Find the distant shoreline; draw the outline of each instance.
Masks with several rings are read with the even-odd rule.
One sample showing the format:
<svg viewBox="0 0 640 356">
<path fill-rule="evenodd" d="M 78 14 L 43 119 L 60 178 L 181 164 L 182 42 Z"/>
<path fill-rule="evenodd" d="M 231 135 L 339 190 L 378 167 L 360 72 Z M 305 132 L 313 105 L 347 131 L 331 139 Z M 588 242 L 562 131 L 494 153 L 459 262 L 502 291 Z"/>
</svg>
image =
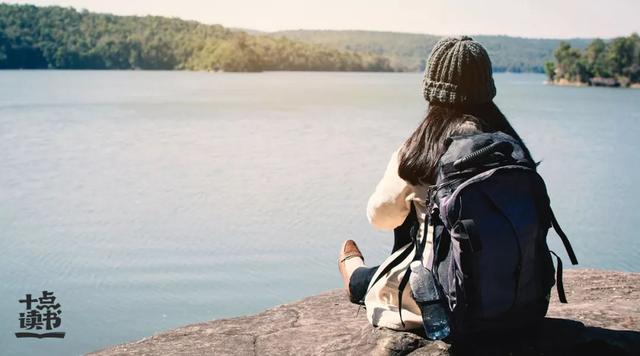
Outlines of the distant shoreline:
<svg viewBox="0 0 640 356">
<path fill-rule="evenodd" d="M 323 73 L 396 73 L 419 74 L 423 74 L 423 71 L 358 71 L 336 70 L 274 70 L 252 71 L 226 71 L 179 69 L 153 69 L 119 68 L 32 68 L 0 68 L 0 73 L 4 72 L 15 71 L 71 71 L 76 72 L 89 71 L 112 72 L 181 72 L 204 73 L 224 73 L 245 74 L 266 73 L 289 72 L 295 73 L 298 72 Z M 514 75 L 526 74 L 543 75 L 545 74 L 537 71 L 515 71 L 493 70 L 493 74 L 516 74 Z M 545 84 L 551 84 L 546 81 Z"/>
<path fill-rule="evenodd" d="M 572 81 L 565 79 L 558 80 L 548 80 L 544 81 L 544 84 L 549 85 L 555 86 L 574 87 L 603 87 L 605 88 L 640 89 L 640 83 L 633 83 L 628 86 L 622 86 L 618 84 L 608 85 L 595 85 L 591 83 L 587 83 L 579 81 Z"/>
</svg>

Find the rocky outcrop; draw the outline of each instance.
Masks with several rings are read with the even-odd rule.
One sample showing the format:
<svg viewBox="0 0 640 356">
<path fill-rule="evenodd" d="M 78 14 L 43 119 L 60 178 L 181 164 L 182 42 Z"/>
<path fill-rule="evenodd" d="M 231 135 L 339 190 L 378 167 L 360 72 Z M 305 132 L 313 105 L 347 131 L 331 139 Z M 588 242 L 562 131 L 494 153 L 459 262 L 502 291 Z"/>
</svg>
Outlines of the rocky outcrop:
<svg viewBox="0 0 640 356">
<path fill-rule="evenodd" d="M 278 306 L 255 315 L 200 323 L 165 332 L 131 343 L 115 346 L 91 354 L 96 355 L 324 355 L 448 355 L 452 354 L 511 355 L 640 355 L 640 273 L 607 272 L 594 270 L 567 270 L 564 276 L 569 304 L 561 304 L 553 299 L 547 318 L 540 329 L 532 330 L 525 335 L 495 335 L 466 342 L 462 345 L 451 345 L 442 341 L 432 342 L 415 333 L 394 331 L 369 326 L 363 310 L 349 303 L 342 290 L 334 290 L 290 304 Z"/>
<path fill-rule="evenodd" d="M 621 86 L 620 85 L 620 84 L 616 79 L 612 78 L 595 77 L 589 79 L 589 84 L 592 86 L 617 87 Z"/>
</svg>

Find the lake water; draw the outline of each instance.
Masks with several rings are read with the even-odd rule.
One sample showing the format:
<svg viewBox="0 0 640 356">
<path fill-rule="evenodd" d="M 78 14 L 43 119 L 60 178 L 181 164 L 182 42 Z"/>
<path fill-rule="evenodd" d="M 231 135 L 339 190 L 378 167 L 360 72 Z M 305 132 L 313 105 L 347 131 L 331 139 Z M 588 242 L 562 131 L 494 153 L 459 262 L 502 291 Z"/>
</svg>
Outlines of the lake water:
<svg viewBox="0 0 640 356">
<path fill-rule="evenodd" d="M 351 237 L 359 243 L 369 263 L 380 262 L 391 250 L 392 233 L 374 231 L 366 222 L 365 205 L 390 156 L 420 121 L 426 106 L 419 93 L 421 74 L 305 73 L 220 74 L 185 72 L 89 71 L 1 71 L 0 76 L 0 332 L 0 354 L 66 355 L 77 354 L 132 340 L 189 323 L 258 312 L 262 309 L 341 286 L 335 261 L 341 241 Z M 582 266 L 640 272 L 640 240 L 638 236 L 640 187 L 640 90 L 543 86 L 542 75 L 496 74 L 497 101 L 541 164 L 557 217 L 571 239 Z M 28 293 L 39 294 L 43 290 L 54 291 L 63 311 L 61 331 L 68 333 L 64 339 L 15 339 L 24 305 L 17 302 Z M 551 246 L 570 264 L 554 232 L 550 234 Z"/>
</svg>

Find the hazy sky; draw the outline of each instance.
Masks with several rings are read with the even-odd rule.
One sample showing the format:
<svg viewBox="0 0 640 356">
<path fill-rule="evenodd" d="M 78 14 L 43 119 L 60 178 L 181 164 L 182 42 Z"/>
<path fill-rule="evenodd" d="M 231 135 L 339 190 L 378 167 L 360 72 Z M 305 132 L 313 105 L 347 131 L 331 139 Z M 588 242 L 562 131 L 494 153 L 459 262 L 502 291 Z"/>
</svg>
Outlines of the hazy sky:
<svg viewBox="0 0 640 356">
<path fill-rule="evenodd" d="M 269 31 L 288 29 L 355 29 L 440 34 L 503 34 L 515 36 L 563 38 L 576 37 L 614 37 L 640 31 L 640 0 L 416 0 L 207 0 L 29 0 L 16 2 L 43 5 L 73 6 L 78 9 L 85 8 L 91 11 L 124 14 L 173 16 L 212 24 Z"/>
</svg>

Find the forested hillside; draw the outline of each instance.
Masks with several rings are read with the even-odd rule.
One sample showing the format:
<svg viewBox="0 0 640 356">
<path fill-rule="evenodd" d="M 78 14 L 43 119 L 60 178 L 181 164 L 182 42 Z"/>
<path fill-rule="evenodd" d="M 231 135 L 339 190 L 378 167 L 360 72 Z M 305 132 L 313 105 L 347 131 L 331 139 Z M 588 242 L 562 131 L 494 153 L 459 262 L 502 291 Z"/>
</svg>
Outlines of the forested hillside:
<svg viewBox="0 0 640 356">
<path fill-rule="evenodd" d="M 72 8 L 0 4 L 0 68 L 120 69 L 173 69 L 241 71 L 288 70 L 333 71 L 422 71 L 431 48 L 440 37 L 432 35 L 365 31 L 303 30 L 268 33 L 252 30 L 231 30 L 218 25 L 209 25 L 179 19 L 153 16 L 120 16 L 79 11 Z M 473 36 L 486 47 L 491 57 L 495 71 L 526 72 L 544 72 L 544 62 L 552 60 L 554 50 L 562 41 L 550 39 L 532 39 L 502 36 L 480 36 Z M 566 42 L 576 49 L 584 49 L 591 40 L 575 39 Z"/>
<path fill-rule="evenodd" d="M 403 33 L 365 31 L 297 30 L 271 33 L 274 37 L 284 36 L 290 39 L 313 43 L 326 45 L 333 48 L 381 55 L 389 58 L 393 67 L 397 70 L 420 71 L 424 70 L 425 60 L 431 48 L 440 37 L 432 35 Z M 504 36 L 487 36 L 479 35 L 472 37 L 482 43 L 490 54 L 495 71 L 528 72 L 544 72 L 544 62 L 553 59 L 553 52 L 561 40 L 547 39 L 533 39 Z M 575 39 L 567 41 L 577 48 L 584 48 L 591 40 L 583 39 Z"/>
<path fill-rule="evenodd" d="M 142 17 L 90 13 L 86 11 L 79 12 L 71 8 L 0 4 L 0 68 L 118 69 L 176 69 L 242 71 L 288 70 L 361 71 L 387 71 L 392 70 L 387 59 L 379 56 L 332 49 L 321 45 L 298 42 L 289 39 L 247 34 L 239 31 L 231 31 L 219 25 L 206 25 L 196 22 L 170 18 L 150 16 Z"/>
</svg>

